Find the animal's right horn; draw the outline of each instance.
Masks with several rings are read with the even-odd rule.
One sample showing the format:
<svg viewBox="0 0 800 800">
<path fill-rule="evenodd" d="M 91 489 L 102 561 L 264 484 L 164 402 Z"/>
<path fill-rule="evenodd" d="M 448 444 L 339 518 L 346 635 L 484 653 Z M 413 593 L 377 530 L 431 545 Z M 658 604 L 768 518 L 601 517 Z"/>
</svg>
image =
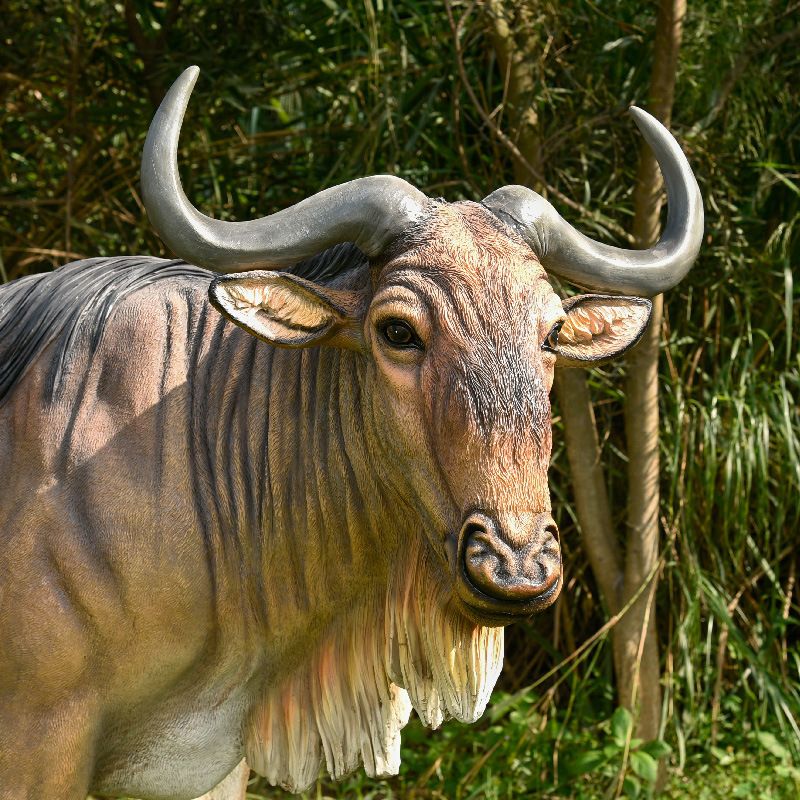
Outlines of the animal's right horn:
<svg viewBox="0 0 800 800">
<path fill-rule="evenodd" d="M 658 243 L 646 250 L 629 250 L 594 241 L 573 228 L 546 199 L 527 187 L 512 185 L 498 189 L 483 200 L 483 205 L 518 232 L 533 250 L 546 270 L 584 287 L 597 291 L 646 296 L 653 296 L 674 287 L 692 267 L 701 246 L 704 219 L 702 197 L 691 168 L 679 145 L 666 128 L 653 117 L 640 109 L 633 107 L 629 110 L 644 137 L 653 150 L 665 181 L 668 203 L 667 223 Z"/>
<path fill-rule="evenodd" d="M 369 257 L 378 256 L 389 243 L 421 215 L 428 200 L 424 194 L 402 179 L 387 175 L 362 178 L 323 191 L 273 215 L 252 221 L 230 222 L 215 220 L 201 213 L 190 203 L 181 186 L 177 161 L 178 139 L 187 104 L 199 72 L 198 67 L 189 67 L 175 82 L 158 109 L 148 132 L 142 157 L 141 184 L 144 201 L 151 223 L 166 244 L 180 257 L 199 266 L 222 272 L 237 272 L 255 269 L 278 269 L 290 266 L 341 242 L 353 242 Z"/>
</svg>

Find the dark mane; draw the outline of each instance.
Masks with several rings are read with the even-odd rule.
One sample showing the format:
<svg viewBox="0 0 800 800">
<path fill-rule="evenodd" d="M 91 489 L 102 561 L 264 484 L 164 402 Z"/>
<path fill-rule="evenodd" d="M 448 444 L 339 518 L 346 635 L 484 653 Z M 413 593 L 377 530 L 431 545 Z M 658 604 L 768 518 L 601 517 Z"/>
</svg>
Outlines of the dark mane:
<svg viewBox="0 0 800 800">
<path fill-rule="evenodd" d="M 79 338 L 89 340 L 90 356 L 96 352 L 108 322 L 119 304 L 131 294 L 154 283 L 173 278 L 193 278 L 208 285 L 214 277 L 214 273 L 179 260 L 133 256 L 127 257 L 85 259 L 62 266 L 52 272 L 24 277 L 0 287 L 0 406 L 6 401 L 29 367 L 47 345 L 58 339 L 54 361 L 49 374 L 47 390 L 50 397 L 57 396 L 71 349 Z M 353 244 L 342 244 L 330 249 L 287 270 L 307 279 L 323 283 L 335 275 L 366 263 L 366 258 Z"/>
<path fill-rule="evenodd" d="M 369 263 L 367 258 L 355 244 L 349 243 L 344 243 L 335 246 L 317 255 L 303 261 L 286 270 L 298 276 L 324 285 L 337 276 L 354 269 L 366 267 Z"/>
</svg>

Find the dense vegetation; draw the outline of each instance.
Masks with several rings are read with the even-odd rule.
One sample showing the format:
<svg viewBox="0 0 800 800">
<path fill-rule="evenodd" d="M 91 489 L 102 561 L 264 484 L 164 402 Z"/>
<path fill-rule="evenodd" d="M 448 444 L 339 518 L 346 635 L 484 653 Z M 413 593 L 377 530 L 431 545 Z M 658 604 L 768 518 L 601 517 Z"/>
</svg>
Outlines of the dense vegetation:
<svg viewBox="0 0 800 800">
<path fill-rule="evenodd" d="M 657 759 L 667 754 L 666 790 L 671 797 L 796 797 L 800 791 L 800 606 L 796 581 L 800 519 L 800 326 L 794 264 L 800 254 L 800 101 L 797 2 L 764 0 L 720 0 L 690 4 L 685 24 L 672 126 L 695 168 L 706 203 L 706 242 L 695 270 L 666 300 L 665 345 L 661 364 L 663 569 L 656 609 L 663 665 L 663 736 L 655 744 L 630 741 L 627 712 L 616 708 L 606 615 L 576 532 L 568 469 L 558 429 L 551 480 L 565 555 L 565 590 L 553 611 L 508 633 L 508 665 L 491 714 L 472 729 L 450 723 L 440 734 L 407 729 L 402 776 L 385 783 L 358 777 L 338 787 L 320 784 L 318 797 L 594 797 L 637 794 L 652 787 Z M 203 70 L 185 122 L 183 160 L 187 193 L 207 213 L 234 220 L 270 213 L 329 185 L 378 171 L 399 174 L 432 196 L 477 199 L 513 178 L 513 161 L 501 132 L 515 139 L 504 114 L 504 79 L 490 42 L 487 3 L 452 2 L 453 12 L 464 20 L 461 75 L 444 0 L 264 1 L 242 4 L 214 0 L 108 3 L 101 0 L 5 0 L 0 31 L 5 59 L 0 76 L 0 274 L 6 281 L 83 256 L 163 251 L 144 214 L 138 192 L 138 158 L 155 103 L 181 69 L 194 62 Z M 538 164 L 559 210 L 587 234 L 617 242 L 629 223 L 637 135 L 624 109 L 645 98 L 655 22 L 655 7 L 619 0 L 610 3 L 529 1 L 518 34 L 535 43 L 535 81 L 530 100 L 540 133 Z M 624 429 L 620 412 L 622 365 L 591 373 L 612 505 L 623 521 L 626 501 Z M 272 796 L 264 784 L 253 784 L 254 797 Z"/>
</svg>

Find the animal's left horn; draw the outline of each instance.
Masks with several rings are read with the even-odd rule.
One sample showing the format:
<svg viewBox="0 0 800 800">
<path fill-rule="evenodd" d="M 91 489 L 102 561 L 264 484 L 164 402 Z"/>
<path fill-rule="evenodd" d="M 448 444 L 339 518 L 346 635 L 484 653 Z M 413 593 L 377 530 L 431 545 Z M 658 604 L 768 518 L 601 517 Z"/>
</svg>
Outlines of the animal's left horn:
<svg viewBox="0 0 800 800">
<path fill-rule="evenodd" d="M 665 180 L 668 203 L 667 223 L 659 242 L 648 250 L 627 250 L 595 242 L 579 232 L 563 219 L 546 199 L 526 187 L 512 185 L 501 188 L 484 199 L 483 205 L 518 231 L 534 251 L 546 270 L 589 289 L 642 296 L 653 296 L 674 287 L 692 267 L 702 240 L 704 217 L 702 200 L 696 180 L 681 148 L 666 128 L 653 117 L 639 108 L 631 107 L 630 111 L 637 125 L 654 152 Z"/>
<path fill-rule="evenodd" d="M 424 194 L 402 179 L 387 175 L 363 178 L 327 189 L 273 215 L 252 221 L 230 222 L 215 220 L 199 212 L 188 200 L 181 186 L 177 161 L 178 139 L 187 104 L 199 72 L 198 67 L 189 67 L 174 83 L 157 111 L 147 135 L 142 158 L 141 183 L 144 201 L 151 223 L 163 240 L 178 256 L 197 265 L 221 272 L 238 272 L 253 269 L 278 269 L 290 266 L 341 242 L 353 242 L 369 257 L 379 255 L 388 244 L 420 216 L 428 201 Z"/>
</svg>

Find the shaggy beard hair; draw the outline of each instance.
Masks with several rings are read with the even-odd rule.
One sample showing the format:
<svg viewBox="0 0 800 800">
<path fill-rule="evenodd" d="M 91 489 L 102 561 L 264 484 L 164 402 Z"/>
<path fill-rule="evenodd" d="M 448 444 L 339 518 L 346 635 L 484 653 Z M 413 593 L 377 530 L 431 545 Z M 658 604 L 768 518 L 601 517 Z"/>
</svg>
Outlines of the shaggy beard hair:
<svg viewBox="0 0 800 800">
<path fill-rule="evenodd" d="M 414 708 L 424 724 L 434 729 L 451 717 L 467 723 L 476 721 L 485 709 L 503 663 L 503 629 L 480 626 L 468 621 L 457 609 L 449 589 L 428 557 L 426 545 L 417 542 L 399 561 L 384 598 L 360 606 L 341 624 L 327 633 L 315 655 L 275 687 L 270 687 L 249 720 L 246 738 L 246 757 L 250 766 L 274 784 L 296 793 L 308 789 L 318 778 L 323 762 L 332 778 L 339 780 L 362 765 L 371 778 L 398 774 L 400 763 L 400 733 Z"/>
</svg>

